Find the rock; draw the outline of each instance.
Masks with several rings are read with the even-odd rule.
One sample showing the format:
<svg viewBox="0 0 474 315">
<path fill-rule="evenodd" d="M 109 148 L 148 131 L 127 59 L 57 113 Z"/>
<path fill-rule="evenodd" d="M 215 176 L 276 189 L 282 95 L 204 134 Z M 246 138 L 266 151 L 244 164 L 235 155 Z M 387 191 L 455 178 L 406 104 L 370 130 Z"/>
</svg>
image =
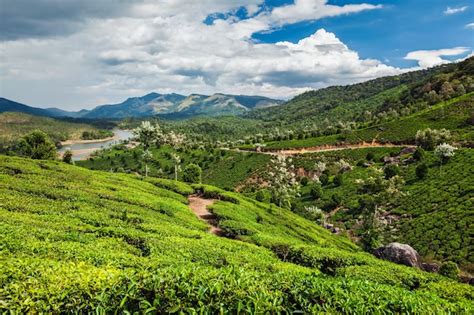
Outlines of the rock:
<svg viewBox="0 0 474 315">
<path fill-rule="evenodd" d="M 421 266 L 421 268 L 425 271 L 433 273 L 438 273 L 439 271 L 440 266 L 438 264 L 434 263 L 422 263 Z"/>
<path fill-rule="evenodd" d="M 400 155 L 411 154 L 415 152 L 416 150 L 416 148 L 414 147 L 407 147 L 403 149 L 402 149 L 399 154 Z"/>
<path fill-rule="evenodd" d="M 408 266 L 421 268 L 420 257 L 416 250 L 407 244 L 403 244 L 395 242 L 389 244 L 385 246 L 380 247 L 374 250 L 374 255 L 379 258 L 393 262 L 398 264 L 402 264 Z"/>
</svg>

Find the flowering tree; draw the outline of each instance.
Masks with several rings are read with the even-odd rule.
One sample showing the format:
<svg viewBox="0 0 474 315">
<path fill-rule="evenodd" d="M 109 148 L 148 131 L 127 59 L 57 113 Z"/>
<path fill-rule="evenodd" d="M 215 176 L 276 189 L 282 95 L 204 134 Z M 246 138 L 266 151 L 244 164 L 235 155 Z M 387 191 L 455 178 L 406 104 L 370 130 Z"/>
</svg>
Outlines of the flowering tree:
<svg viewBox="0 0 474 315">
<path fill-rule="evenodd" d="M 418 130 L 415 137 L 416 144 L 421 147 L 427 150 L 433 150 L 438 144 L 446 142 L 451 138 L 451 134 L 449 130 L 443 129 L 437 130 L 428 128 L 423 130 Z"/>
<path fill-rule="evenodd" d="M 287 160 L 284 156 L 280 155 L 276 155 L 270 162 L 269 181 L 269 186 L 273 201 L 281 207 L 291 208 L 291 200 L 295 197 L 299 195 L 300 186 L 296 179 L 295 173 L 291 171 L 295 168 L 290 164 L 292 160 Z"/>
<path fill-rule="evenodd" d="M 177 149 L 183 146 L 186 140 L 186 139 L 185 135 L 177 133 L 176 134 L 173 130 L 166 135 L 166 143 L 167 143 L 173 147 L 175 149 Z"/>
<path fill-rule="evenodd" d="M 149 150 L 150 146 L 158 141 L 164 136 L 158 124 L 153 125 L 148 121 L 143 121 L 140 126 L 133 130 L 133 132 L 136 138 L 141 144 L 143 146 L 144 152 L 142 156 L 145 166 L 145 176 L 148 176 L 148 164 L 151 160 L 153 156 Z"/>
<path fill-rule="evenodd" d="M 361 208 L 363 208 L 362 221 L 362 229 L 363 233 L 361 237 L 361 241 L 362 245 L 366 250 L 370 250 L 378 246 L 380 239 L 380 230 L 381 226 L 379 218 L 382 206 L 394 201 L 405 194 L 401 191 L 405 181 L 398 175 L 392 177 L 388 179 L 385 178 L 383 170 L 377 167 L 374 171 L 373 175 L 364 180 L 357 180 L 356 183 L 360 184 L 359 192 L 366 195 L 360 200 Z"/>
<path fill-rule="evenodd" d="M 181 169 L 180 163 L 181 165 L 181 160 L 180 156 L 174 153 L 171 155 L 174 165 L 174 172 L 176 182 L 178 179 L 178 173 Z"/>
<path fill-rule="evenodd" d="M 442 143 L 436 147 L 434 152 L 436 156 L 440 159 L 440 163 L 442 164 L 447 162 L 448 161 L 450 157 L 454 156 L 455 152 L 453 151 L 457 150 L 457 148 L 446 143 Z"/>
</svg>

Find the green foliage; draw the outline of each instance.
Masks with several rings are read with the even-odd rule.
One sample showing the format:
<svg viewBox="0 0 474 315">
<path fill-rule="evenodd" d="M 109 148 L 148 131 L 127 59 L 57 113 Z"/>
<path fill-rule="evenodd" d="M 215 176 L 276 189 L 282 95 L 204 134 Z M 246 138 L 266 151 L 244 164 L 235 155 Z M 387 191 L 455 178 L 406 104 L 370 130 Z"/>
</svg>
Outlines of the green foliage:
<svg viewBox="0 0 474 315">
<path fill-rule="evenodd" d="M 263 191 L 264 190 L 260 190 L 258 191 L 257 192 L 255 198 L 258 201 L 263 202 L 265 199 L 265 195 Z"/>
<path fill-rule="evenodd" d="M 429 170 L 428 166 L 424 163 L 421 163 L 416 167 L 415 172 L 418 179 L 423 179 L 426 177 L 427 177 Z"/>
<path fill-rule="evenodd" d="M 28 157 L 34 159 L 40 159 L 44 160 L 51 159 L 56 159 L 57 155 L 56 148 L 54 144 L 49 138 L 46 133 L 39 130 L 36 130 L 24 136 L 18 141 L 13 150 L 14 153 L 20 156 Z"/>
<path fill-rule="evenodd" d="M 386 179 L 389 179 L 395 176 L 400 174 L 400 169 L 398 165 L 394 164 L 389 164 L 385 166 L 383 171 Z"/>
<path fill-rule="evenodd" d="M 66 150 L 63 155 L 62 160 L 62 161 L 66 163 L 71 164 L 73 163 L 72 158 L 72 151 L 70 150 Z"/>
<path fill-rule="evenodd" d="M 333 182 L 333 184 L 336 186 L 342 186 L 344 182 L 343 180 L 343 176 L 342 174 L 338 174 L 334 177 Z"/>
<path fill-rule="evenodd" d="M 202 179 L 202 172 L 201 168 L 197 165 L 191 163 L 186 166 L 183 171 L 183 181 L 190 183 L 201 183 Z"/>
<path fill-rule="evenodd" d="M 321 184 L 314 184 L 311 188 L 311 194 L 312 198 L 316 200 L 321 198 L 323 195 L 323 190 L 321 186 Z"/>
<path fill-rule="evenodd" d="M 459 269 L 456 263 L 452 262 L 453 261 L 449 261 L 444 263 L 440 266 L 439 273 L 440 274 L 452 279 L 458 280 L 459 278 Z"/>
<path fill-rule="evenodd" d="M 113 136 L 113 132 L 109 130 L 84 130 L 81 135 L 81 139 L 86 140 L 102 139 L 106 138 L 111 137 Z"/>
<path fill-rule="evenodd" d="M 307 313 L 375 313 L 380 312 L 405 313 L 470 313 L 474 310 L 472 289 L 468 286 L 407 267 L 394 265 L 362 252 L 348 240 L 327 231 L 289 211 L 210 186 L 196 185 L 192 188 L 184 183 L 105 172 L 94 172 L 60 162 L 32 160 L 0 156 L 0 276 L 0 312 L 27 313 L 147 313 L 195 312 L 204 313 L 287 313 L 299 311 Z M 223 231 L 241 240 L 237 241 L 206 233 L 208 227 L 192 213 L 185 203 L 186 199 L 175 191 L 187 194 L 194 189 L 205 196 L 219 199 L 210 207 Z M 290 252 L 286 257 L 280 256 L 286 249 Z"/>
<path fill-rule="evenodd" d="M 304 186 L 308 185 L 309 181 L 309 179 L 305 176 L 304 176 L 300 179 L 300 183 L 303 187 Z"/>
</svg>

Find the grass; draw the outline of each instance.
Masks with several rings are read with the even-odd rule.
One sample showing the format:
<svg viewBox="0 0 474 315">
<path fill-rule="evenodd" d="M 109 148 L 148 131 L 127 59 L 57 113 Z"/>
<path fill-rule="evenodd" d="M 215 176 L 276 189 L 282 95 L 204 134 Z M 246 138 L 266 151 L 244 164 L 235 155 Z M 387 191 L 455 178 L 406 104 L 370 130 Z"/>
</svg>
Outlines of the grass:
<svg viewBox="0 0 474 315">
<path fill-rule="evenodd" d="M 13 157 L 0 156 L 0 282 L 0 312 L 27 313 L 151 312 L 156 313 L 278 313 L 282 312 L 331 313 L 473 313 L 473 288 L 442 277 L 379 260 L 361 251 L 346 238 L 334 235 L 289 211 L 210 186 L 190 186 L 165 180 L 145 179 L 132 175 L 93 171 L 53 161 L 36 161 Z M 210 210 L 218 216 L 220 226 L 234 239 L 217 237 L 206 232 L 207 226 L 187 208 L 185 196 L 197 189 L 209 196 L 220 197 Z"/>
</svg>

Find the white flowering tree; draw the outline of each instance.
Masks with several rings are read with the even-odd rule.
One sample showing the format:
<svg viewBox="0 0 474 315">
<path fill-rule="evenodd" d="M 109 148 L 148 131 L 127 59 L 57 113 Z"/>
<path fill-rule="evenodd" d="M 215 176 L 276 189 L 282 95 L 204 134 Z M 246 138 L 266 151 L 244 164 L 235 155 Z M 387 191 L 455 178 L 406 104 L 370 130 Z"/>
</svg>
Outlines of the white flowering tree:
<svg viewBox="0 0 474 315">
<path fill-rule="evenodd" d="M 269 188 L 272 195 L 273 201 L 281 207 L 290 208 L 292 199 L 299 195 L 300 186 L 293 171 L 295 169 L 291 164 L 291 160 L 281 155 L 277 155 L 270 161 L 270 170 L 268 173 Z"/>
<path fill-rule="evenodd" d="M 181 160 L 180 156 L 174 153 L 171 156 L 172 159 L 174 164 L 174 175 L 176 182 L 178 179 L 178 173 L 181 169 Z"/>
<path fill-rule="evenodd" d="M 348 162 L 343 159 L 341 159 L 335 163 L 336 167 L 337 167 L 339 172 L 341 173 L 352 170 L 353 168 Z"/>
<path fill-rule="evenodd" d="M 151 160 L 153 156 L 149 149 L 151 145 L 157 142 L 163 135 L 161 128 L 158 124 L 153 125 L 148 121 L 143 121 L 140 126 L 133 130 L 135 136 L 138 141 L 143 147 L 144 152 L 142 156 L 142 159 L 145 165 L 145 176 L 148 176 L 148 165 Z"/>
<path fill-rule="evenodd" d="M 362 218 L 362 229 L 363 233 L 361 237 L 361 242 L 363 247 L 368 250 L 371 250 L 379 245 L 381 224 L 379 218 L 382 206 L 394 201 L 406 194 L 401 190 L 405 182 L 401 177 L 397 175 L 387 179 L 385 177 L 382 169 L 376 168 L 371 176 L 363 180 L 357 180 L 356 183 L 360 185 L 359 192 L 364 195 L 360 201 L 363 209 Z"/>
<path fill-rule="evenodd" d="M 448 162 L 451 157 L 455 155 L 455 150 L 457 150 L 457 148 L 447 143 L 443 143 L 436 146 L 434 153 L 438 158 L 440 162 L 440 174 L 441 176 L 442 169 L 442 165 Z"/>
</svg>

